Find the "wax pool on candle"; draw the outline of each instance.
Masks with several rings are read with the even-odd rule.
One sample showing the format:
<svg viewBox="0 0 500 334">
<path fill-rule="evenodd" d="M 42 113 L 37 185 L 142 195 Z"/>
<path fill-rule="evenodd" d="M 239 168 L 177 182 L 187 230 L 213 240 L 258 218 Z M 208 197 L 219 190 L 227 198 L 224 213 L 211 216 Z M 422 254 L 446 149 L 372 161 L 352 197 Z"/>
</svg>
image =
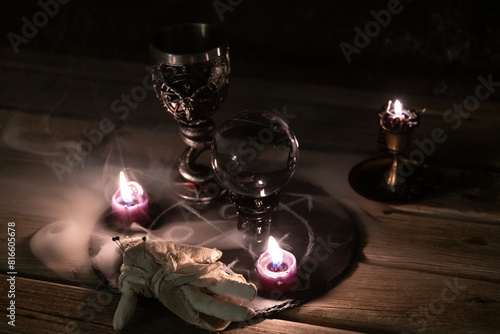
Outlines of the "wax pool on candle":
<svg viewBox="0 0 500 334">
<path fill-rule="evenodd" d="M 268 243 L 268 250 L 261 255 L 256 262 L 255 267 L 258 277 L 258 284 L 260 289 L 270 292 L 278 291 L 285 292 L 291 289 L 295 285 L 297 276 L 296 260 L 293 254 L 280 248 L 274 238 L 270 236 Z"/>
<path fill-rule="evenodd" d="M 395 102 L 389 101 L 386 108 L 379 113 L 379 122 L 383 129 L 387 131 L 400 132 L 405 131 L 413 127 L 418 126 L 419 118 L 417 114 L 412 110 L 408 110 L 403 108 L 403 106 L 399 100 L 395 100 Z"/>
<path fill-rule="evenodd" d="M 148 195 L 141 185 L 133 181 L 127 181 L 123 172 L 120 172 L 120 187 L 112 197 L 112 208 L 114 219 L 127 226 L 134 222 L 143 225 L 149 220 L 149 197 Z"/>
</svg>

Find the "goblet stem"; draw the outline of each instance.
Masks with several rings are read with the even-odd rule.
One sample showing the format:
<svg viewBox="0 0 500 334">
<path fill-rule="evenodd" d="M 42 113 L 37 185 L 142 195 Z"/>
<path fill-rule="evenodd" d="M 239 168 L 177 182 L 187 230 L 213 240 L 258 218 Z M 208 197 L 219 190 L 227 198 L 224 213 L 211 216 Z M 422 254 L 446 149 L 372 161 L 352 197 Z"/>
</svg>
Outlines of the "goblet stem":
<svg viewBox="0 0 500 334">
<path fill-rule="evenodd" d="M 179 128 L 182 139 L 188 147 L 181 156 L 179 163 L 179 172 L 184 179 L 197 185 L 205 183 L 213 179 L 213 175 L 212 170 L 210 166 L 198 164 L 196 162 L 199 156 L 205 151 L 209 149 L 212 141 L 212 137 L 210 134 L 214 131 L 215 125 L 212 119 L 209 119 L 205 122 L 196 126 L 180 125 Z"/>
</svg>

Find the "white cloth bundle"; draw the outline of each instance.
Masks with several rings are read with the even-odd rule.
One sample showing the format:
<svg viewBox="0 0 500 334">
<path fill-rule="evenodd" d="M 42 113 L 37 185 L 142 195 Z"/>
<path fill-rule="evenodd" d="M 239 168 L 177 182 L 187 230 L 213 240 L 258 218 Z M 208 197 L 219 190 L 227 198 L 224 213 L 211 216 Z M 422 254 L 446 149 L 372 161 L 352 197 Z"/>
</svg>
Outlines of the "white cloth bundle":
<svg viewBox="0 0 500 334">
<path fill-rule="evenodd" d="M 225 329 L 231 321 L 243 321 L 251 318 L 256 314 L 253 310 L 242 305 L 243 301 L 251 299 L 255 297 L 257 290 L 254 284 L 247 283 L 243 276 L 236 274 L 227 274 L 223 263 L 217 261 L 223 253 L 219 250 L 173 243 L 168 241 L 156 240 L 127 239 L 122 241 L 121 251 L 123 259 L 118 285 L 122 295 L 115 314 L 113 324 L 115 330 L 119 330 L 125 326 L 133 315 L 139 294 L 152 298 L 157 298 L 170 310 L 189 323 L 208 330 L 217 331 Z"/>
</svg>

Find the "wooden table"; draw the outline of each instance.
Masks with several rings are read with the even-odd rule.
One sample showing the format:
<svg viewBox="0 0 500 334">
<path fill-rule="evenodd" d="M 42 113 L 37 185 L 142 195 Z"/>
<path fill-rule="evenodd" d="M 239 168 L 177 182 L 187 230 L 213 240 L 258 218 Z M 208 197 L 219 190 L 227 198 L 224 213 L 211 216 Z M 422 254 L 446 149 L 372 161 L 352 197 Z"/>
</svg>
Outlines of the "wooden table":
<svg viewBox="0 0 500 334">
<path fill-rule="evenodd" d="M 433 129 L 442 127 L 448 137 L 426 160 L 440 167 L 447 180 L 436 195 L 413 204 L 391 205 L 373 202 L 356 194 L 347 183 L 347 175 L 355 164 L 377 154 L 376 112 L 392 95 L 330 87 L 266 81 L 233 77 L 228 99 L 215 118 L 217 125 L 234 112 L 250 108 L 276 109 L 294 116 L 290 123 L 301 145 L 299 166 L 295 177 L 316 185 L 351 211 L 359 230 L 360 244 L 355 263 L 345 276 L 328 292 L 314 300 L 264 319 L 254 319 L 245 325 L 231 324 L 226 333 L 499 333 L 500 327 L 500 160 L 499 103 L 486 99 L 455 130 L 443 119 L 443 113 L 460 101 L 429 97 L 405 96 L 404 103 L 415 108 L 427 108 L 414 138 L 428 138 Z M 135 170 L 171 169 L 182 148 L 174 120 L 162 111 L 152 92 L 134 107 L 130 106 L 128 115 L 113 111 L 113 101 L 141 86 L 148 75 L 145 64 L 120 63 L 93 59 L 34 53 L 24 49 L 16 56 L 8 49 L 2 49 L 0 64 L 0 132 L 2 137 L 0 166 L 1 278 L 2 282 L 0 331 L 10 333 L 111 333 L 113 316 L 120 296 L 110 294 L 92 272 L 76 272 L 72 262 L 62 262 L 49 269 L 30 248 L 30 241 L 42 227 L 61 219 L 75 219 L 81 222 L 92 221 L 97 213 L 83 209 L 88 205 L 99 208 L 111 191 L 102 184 L 109 184 L 110 168 L 124 164 Z M 197 333 L 202 331 L 184 322 L 154 301 L 142 300 L 133 319 L 123 333 Z M 109 127 L 108 119 L 115 128 L 92 148 L 87 157 L 69 170 L 56 172 L 55 162 L 64 163 L 70 147 L 84 138 L 82 131 Z M 15 298 L 8 297 L 7 223 L 15 221 Z M 59 240 L 61 249 L 84 246 L 89 235 L 82 234 L 71 240 Z M 6 308 L 11 300 L 15 300 L 15 328 L 7 324 Z M 100 178 L 94 178 L 88 171 L 102 168 Z M 479 82 L 470 86 L 470 93 L 474 95 Z"/>
</svg>

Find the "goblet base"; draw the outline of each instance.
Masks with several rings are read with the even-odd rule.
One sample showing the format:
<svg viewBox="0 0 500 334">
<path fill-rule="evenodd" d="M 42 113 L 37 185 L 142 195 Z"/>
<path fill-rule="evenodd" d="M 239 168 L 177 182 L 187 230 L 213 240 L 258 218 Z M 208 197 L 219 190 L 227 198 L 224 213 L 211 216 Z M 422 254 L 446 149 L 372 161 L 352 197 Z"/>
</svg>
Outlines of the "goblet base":
<svg viewBox="0 0 500 334">
<path fill-rule="evenodd" d="M 225 195 L 227 191 L 223 188 L 217 185 L 216 181 L 209 181 L 197 184 L 179 179 L 174 185 L 174 192 L 177 194 L 178 198 L 182 199 L 190 203 L 195 206 L 204 206 L 212 202 L 216 199 L 220 197 Z"/>
<path fill-rule="evenodd" d="M 430 165 L 425 164 L 419 165 L 415 162 L 405 158 L 398 158 L 396 171 L 394 161 L 395 157 L 391 155 L 383 157 L 369 159 L 364 161 L 353 167 L 348 176 L 349 182 L 352 188 L 359 194 L 364 197 L 375 201 L 399 204 L 407 203 L 421 199 L 435 192 L 439 187 L 442 182 L 442 176 L 438 169 Z"/>
</svg>

